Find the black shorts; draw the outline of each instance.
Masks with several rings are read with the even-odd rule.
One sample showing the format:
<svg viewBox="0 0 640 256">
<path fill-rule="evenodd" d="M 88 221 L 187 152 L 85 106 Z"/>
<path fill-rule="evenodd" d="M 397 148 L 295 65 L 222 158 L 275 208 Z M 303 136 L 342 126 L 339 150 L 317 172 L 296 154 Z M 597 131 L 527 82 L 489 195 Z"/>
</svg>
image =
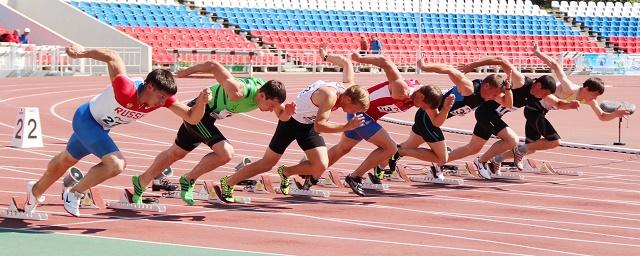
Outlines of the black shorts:
<svg viewBox="0 0 640 256">
<path fill-rule="evenodd" d="M 412 127 L 412 131 L 416 134 L 422 137 L 425 142 L 432 143 L 442 141 L 444 141 L 444 136 L 442 130 L 438 127 L 434 126 L 429 117 L 427 113 L 423 109 L 418 109 L 415 115 L 414 122 Z"/>
<path fill-rule="evenodd" d="M 549 141 L 555 141 L 560 139 L 559 135 L 553 126 L 546 117 L 546 112 L 526 107 L 524 111 L 524 115 L 526 119 L 525 133 L 526 137 L 526 143 L 530 143 L 538 140 L 542 137 Z"/>
<path fill-rule="evenodd" d="M 204 125 L 202 122 L 197 125 L 193 125 L 184 123 L 179 128 L 177 136 L 175 140 L 175 144 L 181 148 L 187 151 L 191 151 L 198 147 L 200 143 L 204 143 L 211 148 L 215 144 L 219 142 L 227 140 L 217 127 L 212 123 L 209 125 Z"/>
<path fill-rule="evenodd" d="M 497 135 L 499 132 L 508 127 L 508 125 L 502 120 L 502 116 L 495 110 L 495 105 L 491 104 L 481 104 L 475 111 L 475 117 L 477 122 L 474 128 L 473 135 L 481 138 L 487 140 L 493 135 Z"/>
<path fill-rule="evenodd" d="M 303 124 L 297 121 L 293 118 L 291 118 L 287 121 L 279 121 L 276 130 L 270 143 L 269 148 L 276 153 L 283 154 L 288 146 L 295 140 L 296 140 L 300 148 L 304 151 L 318 147 L 326 146 L 323 138 L 314 129 L 312 124 Z"/>
</svg>

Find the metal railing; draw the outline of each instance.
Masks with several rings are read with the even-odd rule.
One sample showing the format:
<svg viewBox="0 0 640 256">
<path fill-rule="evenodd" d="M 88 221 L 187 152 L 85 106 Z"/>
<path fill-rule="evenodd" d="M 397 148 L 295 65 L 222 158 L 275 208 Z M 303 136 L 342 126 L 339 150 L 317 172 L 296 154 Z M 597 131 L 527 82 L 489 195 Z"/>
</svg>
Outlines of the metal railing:
<svg viewBox="0 0 640 256">
<path fill-rule="evenodd" d="M 103 74 L 108 72 L 105 63 L 90 59 L 71 59 L 66 53 L 64 47 L 60 46 L 23 44 L 5 43 L 0 43 L 0 77 L 9 76 L 22 77 L 20 76 L 43 75 L 61 75 L 78 73 L 85 74 Z M 128 72 L 135 73 L 140 73 L 142 70 L 142 59 L 141 48 L 131 47 L 108 47 L 120 55 L 124 62 Z"/>
<path fill-rule="evenodd" d="M 273 72 L 322 72 L 326 70 L 335 70 L 337 67 L 325 61 L 318 55 L 317 50 L 301 49 L 225 49 L 179 48 L 166 50 L 173 55 L 173 68 L 178 69 L 211 60 L 216 60 L 236 72 L 268 71 Z M 446 64 L 458 67 L 486 56 L 503 56 L 507 58 L 518 68 L 533 72 L 548 69 L 537 57 L 525 52 L 485 52 L 423 51 L 418 55 L 418 51 L 386 51 L 382 54 L 395 63 L 402 72 L 415 72 L 415 66 L 420 55 L 428 62 Z M 330 50 L 330 52 L 347 56 L 351 55 L 352 50 Z M 360 64 L 355 64 L 356 69 L 363 71 L 371 70 L 371 66 Z M 567 68 L 571 68 L 574 60 L 565 58 L 563 63 Z M 497 70 L 497 67 L 484 67 L 483 70 Z M 551 53 L 556 58 L 560 53 Z"/>
</svg>

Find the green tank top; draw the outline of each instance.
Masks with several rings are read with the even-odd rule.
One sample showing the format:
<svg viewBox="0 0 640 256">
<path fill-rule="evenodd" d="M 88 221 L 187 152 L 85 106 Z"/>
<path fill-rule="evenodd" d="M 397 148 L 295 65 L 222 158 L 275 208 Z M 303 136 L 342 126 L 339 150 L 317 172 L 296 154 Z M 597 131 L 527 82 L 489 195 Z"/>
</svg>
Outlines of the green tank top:
<svg viewBox="0 0 640 256">
<path fill-rule="evenodd" d="M 208 111 L 213 118 L 218 119 L 223 119 L 229 117 L 235 113 L 249 112 L 256 109 L 258 106 L 255 98 L 260 88 L 266 81 L 260 78 L 251 77 L 247 78 L 235 78 L 243 84 L 243 98 L 235 101 L 230 101 L 228 95 L 220 84 L 215 84 L 210 87 L 212 94 L 212 98 L 208 103 Z"/>
</svg>

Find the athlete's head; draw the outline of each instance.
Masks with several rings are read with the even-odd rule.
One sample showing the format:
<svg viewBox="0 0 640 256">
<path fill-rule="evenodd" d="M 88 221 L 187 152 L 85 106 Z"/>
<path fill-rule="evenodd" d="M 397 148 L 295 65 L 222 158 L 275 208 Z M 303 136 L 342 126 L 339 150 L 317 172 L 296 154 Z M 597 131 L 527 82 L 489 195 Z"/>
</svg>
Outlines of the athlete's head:
<svg viewBox="0 0 640 256">
<path fill-rule="evenodd" d="M 556 83 L 555 79 L 551 76 L 547 75 L 542 75 L 544 76 L 541 76 L 535 80 L 533 85 L 531 88 L 530 93 L 535 97 L 541 99 L 551 94 L 555 93 L 556 89 Z"/>
<path fill-rule="evenodd" d="M 424 85 L 417 89 L 411 96 L 414 106 L 418 107 L 424 110 L 431 109 L 435 109 L 439 107 L 443 99 L 443 95 L 441 89 L 435 86 L 431 85 Z"/>
<path fill-rule="evenodd" d="M 337 105 L 341 107 L 343 111 L 349 113 L 366 112 L 369 107 L 369 94 L 367 90 L 357 85 L 353 85 L 345 90 L 339 98 L 340 102 Z"/>
<path fill-rule="evenodd" d="M 581 91 L 582 97 L 581 97 L 583 100 L 588 102 L 594 100 L 599 96 L 603 94 L 605 89 L 604 84 L 604 82 L 598 77 L 592 77 L 583 82 L 583 85 L 580 91 Z"/>
<path fill-rule="evenodd" d="M 496 99 L 501 93 L 505 80 L 501 75 L 495 74 L 491 74 L 484 78 L 480 87 L 480 94 L 483 100 L 487 101 Z"/>
<path fill-rule="evenodd" d="M 286 92 L 285 87 L 283 83 L 277 80 L 270 80 L 263 84 L 260 88 L 256 96 L 256 100 L 258 107 L 261 111 L 273 111 L 275 107 L 283 103 L 286 99 Z"/>
<path fill-rule="evenodd" d="M 143 103 L 151 107 L 158 107 L 164 105 L 166 99 L 176 94 L 177 92 L 177 87 L 173 76 L 171 72 L 167 70 L 163 69 L 155 69 L 149 73 L 144 81 L 144 88 L 140 99 L 142 104 Z"/>
</svg>

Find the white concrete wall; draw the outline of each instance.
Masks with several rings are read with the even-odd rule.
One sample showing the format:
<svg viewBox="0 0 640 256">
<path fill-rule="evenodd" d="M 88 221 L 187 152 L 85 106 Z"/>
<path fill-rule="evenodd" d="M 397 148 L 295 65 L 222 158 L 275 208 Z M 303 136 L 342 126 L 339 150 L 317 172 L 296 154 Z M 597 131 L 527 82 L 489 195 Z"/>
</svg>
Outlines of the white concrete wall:
<svg viewBox="0 0 640 256">
<path fill-rule="evenodd" d="M 29 17 L 43 24 L 64 36 L 85 47 L 139 47 L 142 51 L 142 61 L 140 73 L 148 73 L 151 69 L 151 47 L 148 45 L 120 31 L 77 9 L 65 2 L 60 0 L 1 0 L 8 2 L 9 6 Z M 132 70 L 128 72 L 138 72 Z"/>
<path fill-rule="evenodd" d="M 20 29 L 21 32 L 24 32 L 24 28 L 28 28 L 31 30 L 30 34 L 30 38 L 34 44 L 43 45 L 60 45 L 65 46 L 74 43 L 73 41 L 55 32 L 38 22 L 24 15 L 7 5 L 6 4 L 7 0 L 3 0 L 0 4 L 0 17 L 2 17 L 2 24 L 8 29 Z"/>
</svg>

